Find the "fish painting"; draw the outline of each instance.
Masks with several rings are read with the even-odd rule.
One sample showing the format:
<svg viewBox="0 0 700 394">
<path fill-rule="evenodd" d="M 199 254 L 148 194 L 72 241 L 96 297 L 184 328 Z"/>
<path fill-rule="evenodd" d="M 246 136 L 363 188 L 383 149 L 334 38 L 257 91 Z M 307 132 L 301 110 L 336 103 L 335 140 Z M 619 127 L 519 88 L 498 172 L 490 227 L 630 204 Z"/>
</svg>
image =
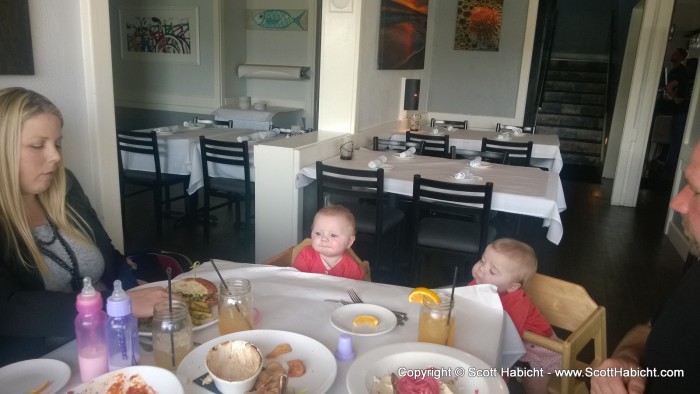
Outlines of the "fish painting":
<svg viewBox="0 0 700 394">
<path fill-rule="evenodd" d="M 248 24 L 248 29 L 265 30 L 307 30 L 307 10 L 292 10 L 270 9 L 264 10 L 247 10 L 249 23 Z"/>
</svg>

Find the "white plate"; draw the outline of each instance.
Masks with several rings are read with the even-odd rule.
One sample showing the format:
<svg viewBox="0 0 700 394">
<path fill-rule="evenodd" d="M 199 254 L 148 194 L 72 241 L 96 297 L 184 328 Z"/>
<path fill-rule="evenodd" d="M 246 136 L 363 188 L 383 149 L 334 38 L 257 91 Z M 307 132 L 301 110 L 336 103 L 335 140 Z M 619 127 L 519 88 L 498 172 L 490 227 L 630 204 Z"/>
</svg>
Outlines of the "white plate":
<svg viewBox="0 0 700 394">
<path fill-rule="evenodd" d="M 349 304 L 338 308 L 331 314 L 330 319 L 331 323 L 336 329 L 349 334 L 361 336 L 373 336 L 386 333 L 394 329 L 397 324 L 396 316 L 389 310 L 381 306 L 370 304 L 358 303 L 360 304 Z M 371 315 L 375 317 L 379 320 L 378 325 L 374 327 L 365 324 L 357 327 L 353 326 L 353 320 L 359 315 Z"/>
<path fill-rule="evenodd" d="M 55 393 L 63 387 L 70 380 L 71 372 L 69 366 L 65 363 L 61 361 L 50 359 L 32 359 L 13 363 L 0 368 L 0 385 L 2 388 L 0 391 L 8 393 L 25 393 L 36 389 L 45 383 L 50 382 L 42 394 L 51 394 Z"/>
<path fill-rule="evenodd" d="M 392 157 L 404 160 L 407 159 L 413 159 L 414 156 L 413 155 L 405 157 L 401 157 L 400 154 L 392 154 Z"/>
<path fill-rule="evenodd" d="M 448 177 L 452 180 L 464 182 L 475 181 L 479 181 L 483 178 L 475 175 L 470 175 L 465 178 L 461 179 L 456 178 L 453 174 Z"/>
<path fill-rule="evenodd" d="M 458 376 L 472 368 L 483 371 L 492 369 L 485 362 L 474 356 L 458 349 L 429 343 L 410 342 L 387 345 L 376 348 L 356 358 L 348 371 L 346 382 L 348 392 L 352 394 L 370 393 L 375 377 L 379 378 L 390 373 L 400 374 L 400 368 L 407 369 L 425 369 L 431 367 L 444 370 Z M 492 378 L 460 376 L 456 382 L 457 394 L 471 394 L 477 392 L 481 394 L 487 394 L 508 393 L 507 386 L 500 375 Z"/>
<path fill-rule="evenodd" d="M 193 325 L 193 331 L 195 332 L 201 330 L 214 324 L 218 322 L 218 306 L 214 304 L 211 308 L 213 316 L 204 323 L 200 325 Z M 149 337 L 153 335 L 150 329 L 150 324 L 139 323 L 139 335 L 142 336 Z M 157 281 L 138 286 L 133 289 L 139 289 L 159 286 L 167 288 L 167 281 Z"/>
<path fill-rule="evenodd" d="M 213 346 L 230 340 L 241 339 L 256 344 L 264 356 L 280 344 L 287 343 L 292 347 L 293 351 L 274 359 L 287 368 L 286 360 L 301 359 L 306 366 L 306 372 L 303 376 L 296 378 L 290 378 L 288 382 L 288 391 L 292 392 L 295 388 L 297 393 L 305 390 L 309 393 L 322 393 L 329 389 L 334 382 L 337 371 L 337 364 L 334 356 L 329 349 L 314 339 L 297 333 L 275 330 L 250 330 L 225 335 L 211 340 L 192 350 L 181 362 L 176 373 L 188 393 L 211 393 L 209 391 L 192 382 L 207 372 L 204 362 L 207 353 Z"/>
<path fill-rule="evenodd" d="M 140 375 L 146 383 L 159 393 L 180 394 L 184 393 L 181 383 L 173 373 L 165 369 L 153 366 L 134 366 L 124 368 L 104 374 L 90 381 L 84 383 L 72 389 L 75 394 L 97 394 L 106 393 L 111 384 L 116 382 L 115 377 L 119 374 L 123 374 L 127 378 L 136 374 Z"/>
</svg>

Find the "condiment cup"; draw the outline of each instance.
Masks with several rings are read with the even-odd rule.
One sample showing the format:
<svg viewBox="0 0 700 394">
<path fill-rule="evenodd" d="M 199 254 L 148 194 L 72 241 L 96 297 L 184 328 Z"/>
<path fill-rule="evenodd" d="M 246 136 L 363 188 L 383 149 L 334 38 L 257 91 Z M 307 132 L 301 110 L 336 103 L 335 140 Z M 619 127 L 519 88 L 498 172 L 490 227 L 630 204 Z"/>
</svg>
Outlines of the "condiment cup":
<svg viewBox="0 0 700 394">
<path fill-rule="evenodd" d="M 254 345 L 248 342 L 242 340 L 226 341 L 215 346 L 208 352 L 205 362 L 206 367 L 218 390 L 224 394 L 242 394 L 252 389 L 262 369 L 262 355 L 259 349 Z"/>
</svg>

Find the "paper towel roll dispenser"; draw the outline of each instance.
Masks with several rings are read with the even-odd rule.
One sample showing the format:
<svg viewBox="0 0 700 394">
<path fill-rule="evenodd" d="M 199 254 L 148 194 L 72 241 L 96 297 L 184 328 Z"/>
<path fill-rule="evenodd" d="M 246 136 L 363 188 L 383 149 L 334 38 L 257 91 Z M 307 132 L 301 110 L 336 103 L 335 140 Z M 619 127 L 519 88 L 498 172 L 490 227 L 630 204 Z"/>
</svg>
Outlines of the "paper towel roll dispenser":
<svg viewBox="0 0 700 394">
<path fill-rule="evenodd" d="M 245 78 L 268 79 L 285 80 L 302 80 L 309 79 L 309 67 L 295 66 L 267 65 L 242 64 L 238 66 L 238 78 Z"/>
</svg>

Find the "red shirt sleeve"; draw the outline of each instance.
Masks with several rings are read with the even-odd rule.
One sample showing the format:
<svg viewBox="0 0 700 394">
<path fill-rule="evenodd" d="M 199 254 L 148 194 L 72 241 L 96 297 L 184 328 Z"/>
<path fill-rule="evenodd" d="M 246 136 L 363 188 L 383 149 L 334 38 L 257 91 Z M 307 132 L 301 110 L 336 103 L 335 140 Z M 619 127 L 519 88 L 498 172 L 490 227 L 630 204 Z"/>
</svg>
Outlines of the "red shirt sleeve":
<svg viewBox="0 0 700 394">
<path fill-rule="evenodd" d="M 504 310 L 507 312 L 514 324 L 520 336 L 523 336 L 524 331 L 528 330 L 547 337 L 554 335 L 551 326 L 541 314 L 537 307 L 531 301 L 531 300 L 524 290 L 520 289 L 513 292 L 500 295 Z"/>
</svg>

